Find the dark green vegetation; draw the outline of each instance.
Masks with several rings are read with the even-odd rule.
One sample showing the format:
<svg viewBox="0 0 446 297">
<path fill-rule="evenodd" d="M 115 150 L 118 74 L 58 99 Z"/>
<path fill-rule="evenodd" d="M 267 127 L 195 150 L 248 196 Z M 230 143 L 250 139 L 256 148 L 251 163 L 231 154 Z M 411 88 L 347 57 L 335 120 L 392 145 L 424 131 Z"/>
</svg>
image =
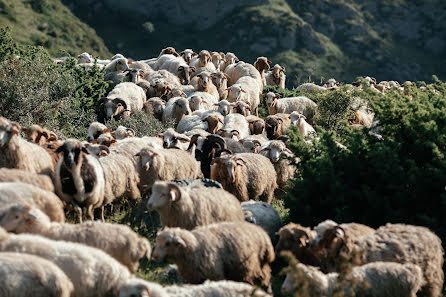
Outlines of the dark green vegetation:
<svg viewBox="0 0 446 297">
<path fill-rule="evenodd" d="M 375 1 L 357 0 L 265 0 L 261 1 L 233 0 L 202 1 L 196 0 L 174 0 L 169 2 L 158 0 L 116 1 L 106 0 L 95 2 L 84 0 L 63 0 L 77 16 L 96 30 L 113 53 L 120 52 L 137 59 L 157 56 L 161 49 L 167 46 L 173 46 L 179 50 L 187 48 L 235 52 L 239 58 L 253 63 L 258 56 L 267 56 L 271 61 L 286 66 L 289 86 L 294 86 L 309 79 L 316 81 L 332 77 L 348 82 L 361 75 L 375 76 L 379 80 L 415 81 L 420 80 L 430 81 L 432 74 L 436 74 L 442 81 L 446 79 L 446 71 L 443 66 L 446 60 L 446 2 L 439 0 L 396 1 L 382 0 Z"/>
</svg>

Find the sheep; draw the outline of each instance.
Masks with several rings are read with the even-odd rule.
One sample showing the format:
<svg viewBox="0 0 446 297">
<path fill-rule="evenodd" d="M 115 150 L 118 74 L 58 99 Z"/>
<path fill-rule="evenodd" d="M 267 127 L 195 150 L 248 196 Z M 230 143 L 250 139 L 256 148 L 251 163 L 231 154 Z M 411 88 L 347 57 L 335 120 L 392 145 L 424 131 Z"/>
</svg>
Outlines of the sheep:
<svg viewBox="0 0 446 297">
<path fill-rule="evenodd" d="M 34 143 L 41 145 L 44 145 L 50 142 L 57 141 L 58 139 L 57 135 L 53 132 L 43 128 L 38 125 L 31 125 L 31 126 L 27 128 L 23 128 L 22 130 L 27 136 L 27 140 Z"/>
<path fill-rule="evenodd" d="M 181 57 L 176 57 L 172 55 L 167 54 L 159 57 L 153 68 L 156 70 L 164 69 L 176 75 L 180 78 L 181 83 L 186 85 L 190 83 L 191 74 L 196 71 L 196 68 L 187 64 Z"/>
<path fill-rule="evenodd" d="M 113 60 L 108 64 L 106 65 L 105 70 L 105 74 L 107 74 L 111 72 L 123 72 L 129 70 L 128 61 L 126 58 L 118 58 Z"/>
<path fill-rule="evenodd" d="M 181 84 L 179 77 L 166 70 L 158 70 L 148 74 L 145 78 L 151 85 L 154 85 L 157 80 L 161 81 L 165 81 L 172 89 L 174 88 L 178 88 L 182 85 Z"/>
<path fill-rule="evenodd" d="M 180 51 L 180 55 L 184 60 L 187 64 L 191 64 L 190 63 L 193 57 L 197 55 L 192 49 L 186 49 L 181 52 Z"/>
<path fill-rule="evenodd" d="M 177 97 L 179 98 L 174 98 L 170 99 L 167 103 L 162 117 L 162 122 L 166 124 L 168 120 L 173 119 L 175 120 L 175 125 L 178 125 L 179 121 L 186 115 L 186 116 L 192 113 L 191 109 L 190 111 L 189 103 L 187 99 L 182 97 Z"/>
<path fill-rule="evenodd" d="M 170 182 L 155 182 L 150 198 L 147 203 L 148 210 L 155 210 L 159 213 L 163 227 L 179 227 L 184 229 L 191 230 L 196 227 L 224 221 L 232 221 L 239 222 L 244 221 L 244 216 L 239 202 L 236 197 L 222 189 L 214 188 L 206 188 L 202 186 L 196 186 L 180 187 L 174 183 Z"/>
<path fill-rule="evenodd" d="M 337 88 L 337 87 L 339 83 L 339 82 L 335 81 L 337 80 L 333 78 L 329 78 L 331 79 L 328 79 L 324 86 L 328 89 L 330 89 Z"/>
<path fill-rule="evenodd" d="M 216 69 L 216 71 L 220 71 L 220 66 L 223 62 L 224 58 L 220 53 L 216 52 L 211 52 L 211 59 Z"/>
<path fill-rule="evenodd" d="M 73 284 L 64 272 L 55 264 L 45 259 L 36 256 L 17 253 L 2 253 L 0 255 L 0 290 L 2 296 L 26 297 L 30 296 L 37 297 L 46 297 L 50 296 L 59 297 L 70 297 L 74 289 Z"/>
<path fill-rule="evenodd" d="M 175 130 L 179 133 L 185 133 L 192 130 L 199 129 L 205 131 L 208 129 L 208 123 L 202 119 L 201 115 L 189 115 L 191 116 L 186 116 L 182 117 L 178 124 Z"/>
<path fill-rule="evenodd" d="M 265 129 L 268 139 L 272 140 L 276 139 L 284 134 L 289 127 L 291 123 L 290 119 L 288 114 L 278 113 L 280 114 L 271 115 L 265 118 Z"/>
<path fill-rule="evenodd" d="M 306 288 L 306 292 L 311 292 L 311 296 L 334 296 L 336 292 L 350 292 L 355 296 L 400 297 L 417 297 L 416 293 L 424 283 L 422 272 L 419 266 L 410 263 L 404 264 L 385 262 L 376 262 L 353 268 L 354 269 L 341 279 L 338 273 L 334 273 L 324 274 L 315 267 L 305 265 L 299 263 L 295 268 L 295 272 L 288 272 L 281 289 L 282 294 L 292 294 L 299 287 Z M 301 286 L 306 283 L 306 286 Z"/>
<path fill-rule="evenodd" d="M 78 216 L 80 222 L 82 222 L 82 207 L 86 207 L 89 218 L 94 221 L 93 209 L 103 206 L 104 191 L 105 183 L 103 169 L 97 158 L 89 155 L 88 152 L 81 142 L 75 139 L 68 139 L 55 151 L 58 153 L 63 153 L 63 158 L 60 158 L 56 167 L 56 173 L 55 184 L 58 195 L 66 202 L 73 204 Z"/>
<path fill-rule="evenodd" d="M 358 124 L 362 125 L 368 128 L 371 128 L 373 121 L 374 117 L 374 113 L 372 109 L 370 108 L 368 103 L 367 100 L 358 97 L 354 97 L 351 102 L 350 104 L 350 108 L 355 114 L 355 118 L 354 122 Z"/>
<path fill-rule="evenodd" d="M 168 128 L 165 132 L 159 134 L 158 136 L 163 139 L 163 147 L 167 149 L 168 148 L 173 148 L 182 150 L 186 150 L 189 146 L 190 142 L 191 139 L 185 135 L 177 132 L 172 128 Z"/>
<path fill-rule="evenodd" d="M 38 145 L 27 141 L 20 136 L 21 126 L 16 122 L 10 121 L 4 117 L 0 117 L 0 155 L 2 156 L 0 159 L 0 167 L 22 169 L 33 173 L 51 175 L 53 171 L 53 161 L 49 153 L 45 149 Z"/>
<path fill-rule="evenodd" d="M 135 130 L 131 128 L 127 128 L 121 125 L 117 127 L 115 131 L 111 132 L 112 136 L 117 140 L 120 140 L 131 137 L 135 137 L 136 135 L 136 134 Z"/>
<path fill-rule="evenodd" d="M 161 121 L 162 120 L 162 116 L 164 112 L 166 103 L 165 101 L 158 97 L 154 97 L 149 99 L 148 99 L 144 106 L 145 113 L 150 113 L 148 112 L 152 111 L 155 118 Z"/>
<path fill-rule="evenodd" d="M 236 54 L 229 52 L 227 52 L 224 58 L 224 62 L 222 66 L 221 64 L 220 71 L 225 71 L 228 66 L 234 64 L 240 60 L 234 55 Z"/>
<path fill-rule="evenodd" d="M 225 99 L 222 99 L 218 104 L 214 104 L 214 106 L 218 106 L 217 111 L 223 115 L 224 116 L 225 116 L 231 113 L 232 107 L 230 102 Z"/>
<path fill-rule="evenodd" d="M 4 229 L 0 229 L 0 252 L 17 252 L 34 255 L 49 260 L 58 266 L 70 279 L 74 286 L 72 297 L 96 297 L 117 296 L 121 285 L 130 278 L 130 273 L 127 268 L 122 265 L 103 251 L 77 243 L 51 240 L 37 235 L 25 234 L 16 235 L 7 233 Z"/>
<path fill-rule="evenodd" d="M 444 260 L 443 257 L 443 250 L 440 239 L 428 229 L 424 227 L 401 224 L 388 224 L 379 228 L 374 232 L 367 235 L 355 238 L 349 238 L 346 231 L 339 225 L 330 230 L 325 231 L 324 237 L 320 239 L 319 244 L 324 244 L 323 253 L 320 253 L 322 259 L 322 264 L 321 269 L 326 272 L 338 271 L 340 266 L 345 260 L 345 255 L 357 255 L 347 260 L 354 261 L 354 265 L 359 265 L 378 261 L 395 262 L 403 264 L 408 263 L 419 265 L 423 272 L 423 276 L 427 283 L 420 289 L 419 296 L 429 296 L 433 297 L 440 296 L 443 284 L 444 276 L 442 268 Z M 332 239 L 328 242 L 325 238 Z"/>
<path fill-rule="evenodd" d="M 279 113 L 285 113 L 290 114 L 294 111 L 301 113 L 311 120 L 314 116 L 317 105 L 310 99 L 304 96 L 285 98 L 279 99 L 280 97 L 279 95 L 269 91 L 266 95 L 267 99 L 267 103 L 269 112 L 272 115 Z"/>
<path fill-rule="evenodd" d="M 262 145 L 269 141 L 268 140 L 266 136 L 262 135 L 251 135 L 249 136 L 244 138 L 239 141 L 245 148 L 248 152 L 257 153 Z"/>
<path fill-rule="evenodd" d="M 290 160 L 286 159 L 280 159 L 281 154 L 291 158 L 295 155 L 288 149 L 283 141 L 279 140 L 272 140 L 265 143 L 258 149 L 258 153 L 270 159 L 273 164 L 275 170 L 277 175 L 277 183 L 279 187 L 287 186 L 288 181 L 293 178 L 297 170 L 296 166 L 292 164 Z M 296 164 L 298 160 L 295 159 Z"/>
<path fill-rule="evenodd" d="M 225 137 L 234 138 L 238 140 L 242 139 L 250 135 L 250 132 L 248 124 L 244 116 L 240 114 L 228 114 L 224 119 L 224 124 L 222 128 L 222 129 L 217 133 L 223 137 Z"/>
<path fill-rule="evenodd" d="M 91 123 L 88 129 L 88 133 L 86 138 L 88 142 L 92 142 L 93 140 L 98 138 L 101 134 L 106 133 L 110 131 L 104 124 L 98 122 L 95 122 Z"/>
<path fill-rule="evenodd" d="M 213 109 L 214 105 L 218 103 L 218 98 L 211 94 L 203 91 L 197 91 L 193 93 L 188 97 L 190 107 L 192 111 L 201 110 L 209 110 Z"/>
<path fill-rule="evenodd" d="M 190 148 L 195 145 L 195 156 L 196 160 L 200 162 L 200 166 L 204 177 L 209 179 L 210 175 L 210 167 L 212 161 L 220 151 L 226 150 L 226 140 L 220 136 L 216 135 L 212 135 L 202 136 L 200 134 L 196 134 L 191 137 Z"/>
<path fill-rule="evenodd" d="M 91 63 L 95 61 L 94 60 L 92 56 L 86 52 L 82 53 L 77 56 L 77 64 Z"/>
<path fill-rule="evenodd" d="M 112 91 L 109 92 L 107 96 L 102 98 L 99 102 L 100 106 L 103 106 L 106 117 L 108 121 L 113 118 L 118 119 L 122 118 L 126 118 L 132 114 L 139 111 L 143 109 L 144 104 L 146 101 L 146 95 L 143 89 L 135 84 L 130 82 L 124 82 L 115 86 Z"/>
<path fill-rule="evenodd" d="M 286 75 L 285 74 L 285 67 L 278 65 L 280 64 L 275 64 L 272 70 L 267 72 L 265 76 L 266 81 L 266 85 L 277 86 L 275 85 L 285 88 Z"/>
<path fill-rule="evenodd" d="M 49 176 L 45 175 L 32 173 L 24 170 L 18 169 L 0 168 L 0 182 L 22 182 L 28 184 L 33 185 L 42 189 L 46 191 L 53 192 L 54 194 L 55 188 L 52 180 Z"/>
<path fill-rule="evenodd" d="M 320 260 L 311 248 L 312 241 L 316 238 L 317 234 L 316 232 L 307 227 L 304 227 L 298 224 L 293 223 L 289 223 L 283 227 L 278 230 L 279 240 L 275 248 L 276 255 L 280 255 L 282 251 L 290 251 L 298 260 L 304 264 L 315 266 L 320 266 Z"/>
<path fill-rule="evenodd" d="M 88 153 L 97 157 L 101 157 L 106 156 L 110 153 L 110 149 L 106 146 L 105 145 L 93 144 L 87 142 L 83 142 L 83 146 L 87 149 Z"/>
<path fill-rule="evenodd" d="M 369 227 L 365 225 L 356 223 L 344 223 L 340 225 L 335 222 L 331 220 L 325 220 L 314 227 L 315 232 L 316 230 L 317 235 L 312 243 L 312 248 L 316 250 L 327 247 L 332 241 L 334 235 L 336 237 L 337 227 L 340 226 L 342 229 L 350 239 L 368 235 L 375 232 L 375 229 Z M 324 233 L 328 230 L 327 234 Z"/>
<path fill-rule="evenodd" d="M 147 178 L 144 179 L 144 184 L 147 188 L 151 188 L 153 184 L 156 180 L 167 180 L 178 179 L 197 178 L 201 176 L 200 168 L 198 163 L 190 153 L 181 150 L 146 147 L 139 151 L 135 156 L 139 157 L 138 168 Z"/>
<path fill-rule="evenodd" d="M 223 279 L 246 282 L 252 285 L 260 284 L 266 287 L 270 287 L 271 270 L 269 264 L 274 261 L 275 257 L 270 238 L 262 228 L 247 222 L 222 222 L 198 227 L 191 231 L 178 228 L 166 228 L 157 234 L 156 246 L 153 252 L 154 261 L 162 261 L 166 259 L 178 265 L 178 269 L 182 277 L 186 282 L 195 284 L 201 283 L 207 279 L 212 280 L 219 280 Z"/>
<path fill-rule="evenodd" d="M 270 295 L 258 288 L 245 283 L 224 280 L 220 281 L 206 281 L 202 284 L 198 285 L 169 286 L 164 288 L 160 285 L 156 283 L 135 278 L 128 281 L 121 289 L 119 297 L 145 296 L 158 297 L 227 297 L 272 297 Z"/>
<path fill-rule="evenodd" d="M 277 187 L 277 177 L 273 166 L 269 159 L 261 155 L 250 153 L 239 153 L 225 157 L 219 157 L 212 161 L 211 166 L 211 179 L 218 181 L 223 185 L 224 189 L 235 195 L 241 201 L 256 200 L 259 196 L 263 196 L 262 202 L 272 203 L 274 192 Z"/>
<path fill-rule="evenodd" d="M 109 147 L 113 145 L 117 142 L 115 138 L 112 133 L 108 130 L 107 132 L 100 135 L 97 139 L 98 140 L 92 141 L 96 144 L 103 145 Z"/>
<path fill-rule="evenodd" d="M 251 108 L 250 108 L 249 104 L 243 101 L 236 101 L 238 102 L 231 103 L 231 105 L 233 108 L 233 112 L 236 113 L 240 114 L 246 117 L 247 116 L 249 116 L 251 112 Z"/>
<path fill-rule="evenodd" d="M 263 134 L 265 129 L 265 121 L 262 119 L 258 117 L 253 115 L 245 116 L 248 123 L 250 131 L 252 135 Z"/>
<path fill-rule="evenodd" d="M 228 88 L 228 95 L 227 100 L 230 102 L 243 101 L 248 103 L 252 111 L 256 110 L 256 114 L 258 117 L 258 106 L 260 103 L 260 96 L 261 88 L 258 83 L 253 77 L 245 76 L 240 78 L 237 82 Z"/>
<path fill-rule="evenodd" d="M 228 82 L 230 86 L 238 82 L 241 78 L 246 77 L 252 78 L 257 84 L 257 88 L 260 93 L 263 88 L 263 82 L 260 74 L 258 70 L 252 65 L 248 63 L 240 62 L 238 62 L 232 70 L 225 69 L 225 73 L 227 73 L 229 77 L 229 78 Z"/>
<path fill-rule="evenodd" d="M 268 234 L 270 238 L 273 243 L 277 242 L 276 238 L 276 234 L 278 230 L 282 227 L 282 221 L 277 211 L 269 204 L 264 202 L 258 201 L 248 201 L 246 202 L 242 202 L 241 205 L 245 216 L 245 220 L 249 222 L 253 223 L 263 228 Z"/>
<path fill-rule="evenodd" d="M 265 75 L 265 71 L 269 70 L 270 68 L 271 61 L 269 60 L 265 57 L 258 57 L 255 63 L 254 62 L 254 66 L 259 72 L 263 83 L 262 88 L 267 85 Z"/>
<path fill-rule="evenodd" d="M 291 121 L 291 125 L 297 126 L 299 132 L 304 139 L 310 137 L 308 138 L 313 138 L 317 137 L 317 134 L 314 128 L 307 122 L 306 121 L 306 117 L 302 114 L 297 111 L 293 111 L 290 115 L 289 117 Z"/>
<path fill-rule="evenodd" d="M 221 71 L 217 71 L 217 72 L 212 73 L 211 77 L 213 83 L 216 87 L 218 91 L 219 95 L 219 100 L 223 100 L 227 98 L 228 96 L 228 90 L 227 92 L 228 84 L 227 86 L 228 79 L 228 75 Z"/>
<path fill-rule="evenodd" d="M 80 243 L 103 250 L 129 269 L 132 273 L 138 269 L 140 259 L 144 257 L 150 259 L 151 249 L 150 242 L 145 238 L 141 237 L 129 227 L 125 225 L 95 222 L 88 222 L 80 224 L 63 224 L 55 222 L 51 222 L 47 215 L 38 209 L 28 206 L 14 205 L 6 211 L 0 224 L 7 232 L 37 234 L 53 240 L 60 240 Z"/>
<path fill-rule="evenodd" d="M 29 184 L 18 182 L 0 182 L 0 198 L 1 212 L 3 214 L 4 208 L 14 204 L 18 204 L 22 205 L 29 204 L 38 208 L 48 216 L 52 221 L 61 222 L 65 222 L 65 215 L 63 209 L 63 203 L 54 193 L 43 190 L 40 188 Z"/>
<path fill-rule="evenodd" d="M 326 87 L 317 85 L 313 83 L 303 83 L 303 84 L 297 87 L 296 90 L 299 91 L 309 93 L 320 93 L 328 91 Z"/>
<path fill-rule="evenodd" d="M 109 81 L 111 81 L 111 85 L 115 86 L 116 85 L 122 82 L 131 82 L 137 84 L 141 81 L 145 73 L 138 69 L 130 69 L 123 72 L 119 71 L 110 72 L 104 75 L 104 80 Z"/>
<path fill-rule="evenodd" d="M 211 94 L 216 100 L 217 103 L 220 97 L 220 96 L 219 92 L 216 87 L 212 82 L 211 73 L 207 71 L 204 71 L 199 74 L 195 77 L 198 77 L 197 87 L 197 91 L 205 92 Z"/>
<path fill-rule="evenodd" d="M 189 65 L 196 68 L 196 72 L 191 76 L 195 76 L 204 71 L 214 72 L 217 70 L 212 61 L 212 58 L 210 53 L 206 50 L 202 50 L 199 54 L 192 59 Z"/>
</svg>

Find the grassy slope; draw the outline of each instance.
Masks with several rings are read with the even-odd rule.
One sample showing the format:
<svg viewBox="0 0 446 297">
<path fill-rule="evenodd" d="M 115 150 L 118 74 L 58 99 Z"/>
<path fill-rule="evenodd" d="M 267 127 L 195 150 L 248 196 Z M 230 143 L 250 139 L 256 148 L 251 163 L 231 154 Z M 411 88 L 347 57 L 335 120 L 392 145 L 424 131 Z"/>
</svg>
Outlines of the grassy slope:
<svg viewBox="0 0 446 297">
<path fill-rule="evenodd" d="M 65 6 L 58 0 L 41 0 L 37 1 L 11 0 L 0 0 L 0 27 L 9 26 L 12 30 L 12 34 L 16 40 L 23 44 L 40 45 L 48 49 L 51 54 L 55 56 L 63 56 L 65 51 L 72 55 L 76 55 L 82 52 L 86 51 L 94 55 L 106 56 L 110 55 L 103 41 L 97 36 L 96 32 L 87 25 L 83 23 Z"/>
</svg>

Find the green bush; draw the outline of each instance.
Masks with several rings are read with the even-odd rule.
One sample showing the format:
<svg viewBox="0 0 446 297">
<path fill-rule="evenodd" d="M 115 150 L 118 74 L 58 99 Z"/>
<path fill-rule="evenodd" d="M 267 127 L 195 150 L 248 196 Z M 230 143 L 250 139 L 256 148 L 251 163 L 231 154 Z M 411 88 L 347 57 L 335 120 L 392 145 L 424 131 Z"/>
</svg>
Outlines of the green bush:
<svg viewBox="0 0 446 297">
<path fill-rule="evenodd" d="M 357 130 L 346 129 L 342 134 L 342 142 L 348 149 L 342 149 L 335 144 L 335 133 L 331 131 L 322 133 L 320 141 L 313 146 L 308 146 L 292 133 L 291 149 L 301 158 L 298 168 L 298 177 L 293 181 L 285 200 L 286 207 L 290 208 L 289 216 L 291 221 L 307 225 L 314 225 L 329 218 L 339 222 L 349 222 L 353 221 L 375 227 L 382 225 L 388 222 L 412 224 L 426 226 L 435 232 L 446 242 L 446 229 L 444 225 L 444 215 L 446 211 L 446 193 L 445 189 L 446 173 L 446 85 L 434 77 L 434 83 L 423 90 L 411 88 L 409 97 L 397 91 L 383 95 L 364 92 L 362 96 L 370 101 L 380 123 L 383 141 L 369 134 L 367 129 Z"/>
</svg>

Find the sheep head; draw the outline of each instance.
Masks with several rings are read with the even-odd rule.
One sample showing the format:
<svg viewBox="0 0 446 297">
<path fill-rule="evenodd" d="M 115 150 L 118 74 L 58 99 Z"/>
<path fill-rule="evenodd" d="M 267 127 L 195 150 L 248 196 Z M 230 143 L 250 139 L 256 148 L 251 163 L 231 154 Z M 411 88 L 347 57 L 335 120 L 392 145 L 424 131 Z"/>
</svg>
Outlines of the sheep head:
<svg viewBox="0 0 446 297">
<path fill-rule="evenodd" d="M 135 278 L 130 278 L 121 285 L 119 289 L 119 297 L 164 297 L 167 295 L 165 291 L 162 286 L 156 283 L 148 282 L 141 279 Z"/>
<path fill-rule="evenodd" d="M 35 224 L 36 220 L 39 220 L 40 223 L 50 224 L 50 219 L 37 208 L 33 208 L 29 205 L 22 205 L 16 204 L 7 209 L 3 216 L 2 220 L 0 222 L 0 226 L 9 232 L 16 233 L 32 233 L 31 225 Z"/>
<path fill-rule="evenodd" d="M 170 99 L 176 97 L 187 97 L 187 96 L 181 89 L 175 88 L 171 90 L 169 94 L 167 94 L 167 99 Z"/>
<path fill-rule="evenodd" d="M 271 61 L 269 60 L 265 57 L 258 57 L 255 63 L 254 62 L 254 67 L 261 73 L 265 71 L 265 70 L 269 70 L 270 68 Z"/>
<path fill-rule="evenodd" d="M 211 76 L 213 84 L 218 88 L 224 87 L 227 86 L 227 82 L 229 78 L 229 77 L 226 73 L 220 71 L 213 73 Z"/>
<path fill-rule="evenodd" d="M 0 117 L 0 147 L 2 147 L 6 146 L 14 135 L 19 135 L 21 128 L 21 126 L 16 122 L 10 121 L 3 117 Z"/>
<path fill-rule="evenodd" d="M 232 130 L 222 129 L 217 132 L 217 134 L 223 137 L 238 140 L 236 141 L 240 140 L 240 132 L 237 130 Z"/>
<path fill-rule="evenodd" d="M 164 112 L 166 102 L 158 97 L 152 97 L 154 98 L 150 98 L 145 104 L 144 102 L 144 109 L 146 113 L 149 113 L 151 109 L 156 119 L 161 120 Z"/>
<path fill-rule="evenodd" d="M 221 54 L 217 52 L 211 52 L 211 59 L 216 69 L 219 70 L 220 68 L 221 63 L 223 63 L 223 56 L 221 56 Z"/>
<path fill-rule="evenodd" d="M 283 77 L 284 79 L 284 74 L 286 71 L 285 72 L 285 67 L 281 66 L 278 64 L 276 64 L 273 68 L 272 73 L 275 83 L 278 84 Z"/>
<path fill-rule="evenodd" d="M 253 140 L 249 141 L 250 140 L 243 140 L 243 139 L 239 141 L 244 147 L 247 150 L 252 152 L 253 153 L 258 153 L 259 148 L 261 147 L 261 143 L 257 140 Z"/>
<path fill-rule="evenodd" d="M 59 146 L 55 152 L 58 154 L 61 153 L 63 154 L 63 163 L 67 168 L 71 170 L 78 166 L 81 166 L 83 159 L 83 154 L 88 154 L 88 151 L 82 143 L 82 142 L 76 139 L 68 139 L 60 146 Z"/>
<path fill-rule="evenodd" d="M 238 101 L 230 105 L 233 107 L 233 111 L 234 113 L 238 113 L 246 117 L 247 115 L 248 117 L 251 113 L 251 109 L 248 103 L 247 103 L 243 101 Z"/>
<path fill-rule="evenodd" d="M 325 84 L 324 86 L 328 89 L 332 88 L 336 88 L 339 83 L 340 82 L 337 82 L 334 78 L 330 78 Z"/>
<path fill-rule="evenodd" d="M 126 72 L 124 81 L 128 82 L 132 82 L 136 84 L 138 84 L 140 79 L 144 78 L 144 72 L 140 69 L 131 69 Z"/>
<path fill-rule="evenodd" d="M 123 72 L 129 70 L 128 64 L 128 60 L 125 58 L 117 58 L 119 59 L 115 59 L 112 63 L 114 63 L 113 67 L 112 67 L 111 71 Z"/>
<path fill-rule="evenodd" d="M 180 79 L 183 85 L 187 85 L 190 84 L 191 74 L 196 71 L 196 69 L 195 67 L 191 67 L 187 65 L 183 65 L 178 67 L 178 76 Z"/>
<path fill-rule="evenodd" d="M 268 92 L 265 96 L 266 98 L 266 102 L 269 108 L 270 107 L 275 107 L 277 103 L 277 101 L 280 97 L 280 95 L 273 92 Z"/>
<path fill-rule="evenodd" d="M 220 117 L 216 114 L 211 114 L 202 121 L 206 121 L 208 124 L 208 129 L 207 131 L 212 134 L 214 134 L 222 128 L 224 123 L 223 122 L 222 118 Z"/>
<path fill-rule="evenodd" d="M 97 138 L 102 134 L 106 132 L 104 131 L 108 129 L 107 128 L 104 124 L 98 122 L 95 122 L 91 123 L 88 129 L 87 140 L 88 141 L 90 142 Z"/>
<path fill-rule="evenodd" d="M 231 113 L 231 109 L 232 107 L 228 100 L 221 100 L 218 104 L 214 104 L 214 106 L 218 106 L 218 107 L 217 111 L 223 115 L 224 116 L 225 116 Z"/>
<path fill-rule="evenodd" d="M 268 116 L 265 121 L 265 129 L 267 133 L 267 137 L 270 139 L 275 139 L 280 136 L 281 136 L 282 133 L 281 128 L 283 121 L 281 118 L 276 117 L 272 116 Z"/>
<path fill-rule="evenodd" d="M 190 143 L 191 139 L 185 135 L 183 134 L 177 133 L 173 128 L 169 128 L 163 133 L 158 135 L 163 139 L 163 147 L 166 148 L 174 148 L 179 149 L 186 150 Z"/>
<path fill-rule="evenodd" d="M 341 249 L 339 248 L 344 247 L 348 239 L 345 231 L 339 224 L 330 228 L 326 229 L 322 236 L 317 242 L 313 248 L 316 252 L 320 252 L 324 250 L 328 251 L 332 254 L 335 254 Z"/>
<path fill-rule="evenodd" d="M 25 132 L 28 141 L 41 145 L 45 144 L 50 138 L 50 134 L 49 132 L 38 125 L 33 125 L 27 128 L 23 128 L 22 131 Z"/>
<path fill-rule="evenodd" d="M 108 147 L 116 143 L 116 140 L 108 128 L 107 130 L 103 131 L 106 133 L 101 134 L 97 139 L 97 140 L 93 142 L 98 144 L 107 146 Z"/>
<path fill-rule="evenodd" d="M 171 47 L 167 47 L 163 49 L 162 49 L 159 55 L 159 56 L 167 54 L 175 55 L 173 56 L 178 57 L 181 55 L 176 52 L 175 48 Z"/>
<path fill-rule="evenodd" d="M 288 250 L 294 254 L 298 260 L 302 261 L 302 260 L 310 246 L 310 244 L 314 236 L 310 229 L 302 226 L 298 224 L 291 223 L 281 228 L 278 232 L 279 236 L 279 240 L 275 248 L 275 253 L 279 255 L 281 251 Z"/>
<path fill-rule="evenodd" d="M 91 55 L 86 52 L 79 54 L 77 57 L 78 60 L 77 61 L 78 64 L 91 63 L 95 62 L 94 61 Z"/>
<path fill-rule="evenodd" d="M 240 60 L 234 55 L 236 54 L 229 52 L 227 54 L 226 52 L 225 59 L 225 64 L 228 65 L 233 64 L 238 61 Z"/>
<path fill-rule="evenodd" d="M 188 65 L 192 59 L 192 57 L 196 56 L 198 54 L 196 53 L 191 49 L 185 49 L 184 51 L 180 52 L 180 54 Z"/>
<path fill-rule="evenodd" d="M 106 156 L 110 154 L 110 150 L 109 150 L 108 146 L 104 145 L 92 144 L 88 143 L 84 143 L 85 148 L 88 150 L 89 154 L 94 155 L 98 157 L 101 157 Z"/>
<path fill-rule="evenodd" d="M 294 111 L 290 114 L 289 119 L 291 120 L 291 124 L 297 126 L 301 125 L 306 119 L 306 118 L 303 114 L 298 112 L 299 111 Z"/>
<path fill-rule="evenodd" d="M 109 99 L 111 98 L 103 97 L 99 102 L 100 106 L 103 106 L 106 116 L 107 120 L 109 120 L 113 118 L 118 117 L 126 111 L 127 111 L 127 105 L 125 101 L 119 98 Z"/>
<path fill-rule="evenodd" d="M 185 98 L 180 98 L 176 100 L 174 104 L 174 114 L 176 117 L 176 121 L 179 122 L 184 115 L 188 115 L 192 113 L 190 109 L 188 100 Z"/>
<path fill-rule="evenodd" d="M 240 84 L 235 84 L 228 88 L 227 87 L 228 93 L 228 99 L 233 102 L 234 102 L 242 100 L 247 93 L 246 92 L 242 87 Z"/>
<path fill-rule="evenodd" d="M 134 156 L 140 157 L 140 162 L 141 168 L 147 171 L 149 170 L 151 165 L 154 163 L 154 159 L 159 155 L 155 150 L 155 149 L 151 147 L 146 147 L 148 148 L 144 148 Z"/>
<path fill-rule="evenodd" d="M 126 138 L 135 137 L 136 135 L 136 133 L 134 129 L 125 127 L 120 125 L 116 130 L 111 133 L 112 136 L 117 140 L 121 140 Z"/>
<path fill-rule="evenodd" d="M 208 72 L 201 72 L 201 73 L 197 75 L 198 79 L 198 90 L 200 91 L 207 90 L 211 83 L 212 85 L 211 74 Z"/>
<path fill-rule="evenodd" d="M 157 233 L 156 242 L 155 248 L 152 254 L 152 258 L 157 262 L 165 261 L 165 259 L 169 260 L 173 260 L 177 257 L 181 257 L 181 254 L 187 253 L 186 249 L 195 248 L 193 247 L 198 246 L 198 242 L 194 236 L 190 231 L 184 229 L 176 228 L 165 228 Z M 186 239 L 187 241 L 188 244 L 186 244 Z"/>
<path fill-rule="evenodd" d="M 164 208 L 168 206 L 172 203 L 174 203 L 180 200 L 182 196 L 182 192 L 179 186 L 172 182 L 156 181 L 152 189 L 152 194 L 149 199 L 147 203 L 147 208 L 150 210 L 158 210 Z"/>
<path fill-rule="evenodd" d="M 202 50 L 202 52 L 201 50 L 198 56 L 199 58 L 199 67 L 205 67 L 212 59 L 211 54 L 206 50 Z"/>
<path fill-rule="evenodd" d="M 264 128 L 265 130 L 265 124 L 264 120 L 260 119 L 253 121 L 249 121 L 249 128 L 252 135 L 258 135 L 263 134 Z"/>
<path fill-rule="evenodd" d="M 239 173 L 240 167 L 241 167 L 245 166 L 246 162 L 246 161 L 241 158 L 233 158 L 226 160 L 225 165 L 227 170 L 229 181 L 232 183 L 236 183 Z"/>
</svg>

